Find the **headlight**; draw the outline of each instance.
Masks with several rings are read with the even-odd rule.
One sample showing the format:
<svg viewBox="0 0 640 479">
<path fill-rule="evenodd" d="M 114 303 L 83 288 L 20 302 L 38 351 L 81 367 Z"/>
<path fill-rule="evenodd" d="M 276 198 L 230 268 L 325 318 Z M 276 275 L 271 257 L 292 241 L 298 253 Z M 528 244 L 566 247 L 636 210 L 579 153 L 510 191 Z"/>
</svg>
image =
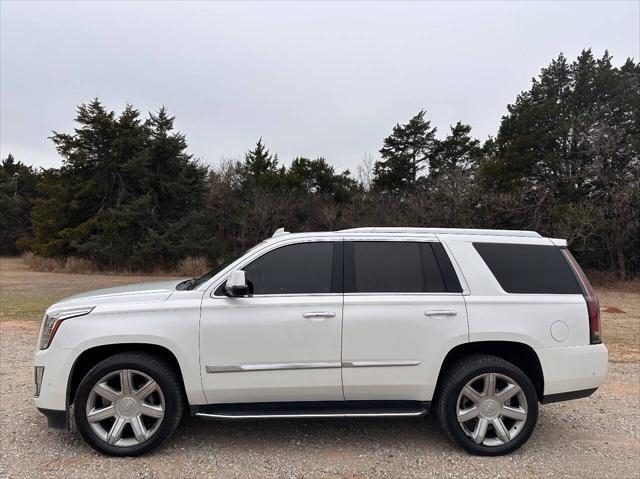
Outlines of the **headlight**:
<svg viewBox="0 0 640 479">
<path fill-rule="evenodd" d="M 60 325 L 64 320 L 88 314 L 95 308 L 93 307 L 88 307 L 84 308 L 80 308 L 60 311 L 45 315 L 39 337 L 39 350 L 45 349 L 49 346 Z"/>
</svg>

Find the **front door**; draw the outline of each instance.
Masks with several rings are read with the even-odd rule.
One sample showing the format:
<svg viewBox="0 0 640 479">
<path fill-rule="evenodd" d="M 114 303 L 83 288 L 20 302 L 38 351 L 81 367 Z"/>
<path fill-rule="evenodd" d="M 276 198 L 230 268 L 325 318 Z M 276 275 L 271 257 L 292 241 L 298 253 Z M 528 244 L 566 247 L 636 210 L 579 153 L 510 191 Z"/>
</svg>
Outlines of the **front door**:
<svg viewBox="0 0 640 479">
<path fill-rule="evenodd" d="M 209 403 L 300 401 L 332 401 L 343 400 L 341 376 L 342 286 L 342 243 L 318 239 L 301 243 L 278 245 L 256 258 L 251 258 L 239 268 L 244 270 L 251 294 L 245 297 L 227 297 L 222 287 L 205 297 L 202 305 L 200 342 L 201 364 L 204 392 Z"/>
</svg>

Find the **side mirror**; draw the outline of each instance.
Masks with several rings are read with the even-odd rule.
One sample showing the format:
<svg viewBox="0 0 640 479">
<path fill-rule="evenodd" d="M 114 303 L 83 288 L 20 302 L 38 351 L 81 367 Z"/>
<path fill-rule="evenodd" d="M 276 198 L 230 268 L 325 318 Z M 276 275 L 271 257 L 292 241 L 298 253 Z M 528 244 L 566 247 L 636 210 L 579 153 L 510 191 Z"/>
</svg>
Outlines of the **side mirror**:
<svg viewBox="0 0 640 479">
<path fill-rule="evenodd" d="M 245 276 L 245 272 L 241 270 L 232 271 L 226 283 L 225 289 L 228 295 L 234 297 L 239 297 L 248 295 L 249 291 Z"/>
</svg>

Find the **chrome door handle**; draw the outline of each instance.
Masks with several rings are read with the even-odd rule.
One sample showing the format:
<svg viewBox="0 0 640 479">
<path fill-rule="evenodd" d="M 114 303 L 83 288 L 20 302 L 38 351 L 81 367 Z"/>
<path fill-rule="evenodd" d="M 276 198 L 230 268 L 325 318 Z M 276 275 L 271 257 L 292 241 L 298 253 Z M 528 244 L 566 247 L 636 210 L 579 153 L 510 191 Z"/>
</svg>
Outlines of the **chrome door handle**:
<svg viewBox="0 0 640 479">
<path fill-rule="evenodd" d="M 307 312 L 303 313 L 303 317 L 306 318 L 312 319 L 321 318 L 332 318 L 336 316 L 335 312 L 324 311 L 320 311 L 318 312 Z"/>
<path fill-rule="evenodd" d="M 450 316 L 456 316 L 457 312 L 450 310 L 429 310 L 431 311 L 426 311 L 424 312 L 425 316 L 429 317 Z"/>
</svg>

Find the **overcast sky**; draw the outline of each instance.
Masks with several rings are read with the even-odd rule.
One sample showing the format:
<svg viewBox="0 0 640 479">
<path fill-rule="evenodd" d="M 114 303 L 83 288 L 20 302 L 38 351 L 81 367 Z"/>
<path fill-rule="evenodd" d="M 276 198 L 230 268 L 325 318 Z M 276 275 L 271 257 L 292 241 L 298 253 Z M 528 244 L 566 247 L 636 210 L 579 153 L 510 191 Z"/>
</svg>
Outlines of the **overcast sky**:
<svg viewBox="0 0 640 479">
<path fill-rule="evenodd" d="M 190 152 L 211 165 L 225 158 L 238 158 L 262 136 L 267 146 L 287 164 L 294 156 L 324 157 L 340 168 L 354 168 L 366 153 L 375 155 L 395 123 L 404 122 L 423 107 L 442 137 L 458 119 L 471 125 L 474 136 L 483 139 L 496 133 L 501 117 L 518 92 L 529 87 L 531 78 L 562 51 L 572 60 L 587 46 L 599 57 L 607 48 L 618 66 L 628 57 L 640 58 L 640 2 L 535 2 L 313 3 L 98 2 L 70 3 L 1 2 L 1 97 L 0 150 L 3 159 L 11 151 L 18 160 L 36 166 L 60 166 L 61 161 L 48 137 L 52 131 L 72 131 L 76 105 L 98 96 L 108 108 L 118 112 L 129 102 L 145 113 L 164 104 L 176 118 L 176 127 L 187 135 Z"/>
</svg>

